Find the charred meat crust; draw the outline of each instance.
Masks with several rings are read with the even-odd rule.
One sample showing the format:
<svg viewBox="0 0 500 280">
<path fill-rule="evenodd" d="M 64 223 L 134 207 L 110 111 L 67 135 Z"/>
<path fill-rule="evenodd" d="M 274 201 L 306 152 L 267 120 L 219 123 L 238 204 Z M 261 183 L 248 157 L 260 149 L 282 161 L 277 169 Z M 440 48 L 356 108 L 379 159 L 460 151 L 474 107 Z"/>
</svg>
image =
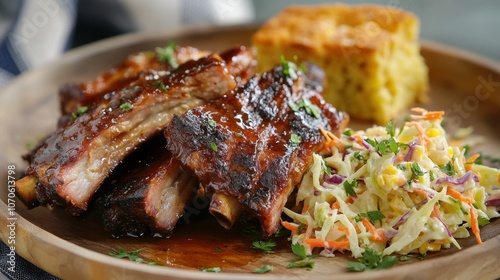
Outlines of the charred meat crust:
<svg viewBox="0 0 500 280">
<path fill-rule="evenodd" d="M 183 116 L 175 116 L 165 131 L 168 149 L 188 168 L 192 171 L 209 193 L 221 193 L 235 198 L 249 214 L 258 217 L 265 232 L 269 235 L 277 230 L 280 215 L 287 198 L 312 161 L 312 153 L 321 150 L 323 139 L 318 127 L 337 132 L 346 125 L 348 117 L 325 102 L 319 93 L 317 81 L 311 81 L 301 75 L 296 81 L 283 74 L 283 69 L 280 65 L 271 71 L 249 80 L 247 84 L 239 88 L 233 93 L 188 111 Z M 319 119 L 312 115 L 303 108 L 294 111 L 289 104 L 299 102 L 302 98 L 306 98 L 320 110 Z M 296 143 L 291 137 L 300 138 L 300 143 Z"/>
<path fill-rule="evenodd" d="M 138 79 L 127 87 L 104 95 L 101 101 L 84 114 L 74 119 L 67 127 L 59 129 L 47 138 L 39 150 L 33 156 L 26 175 L 37 177 L 38 181 L 36 185 L 37 197 L 41 205 L 54 205 L 67 206 L 72 213 L 76 215 L 86 210 L 90 198 L 113 168 L 140 144 L 159 131 L 163 130 L 169 122 L 173 114 L 181 114 L 187 110 L 219 96 L 233 89 L 236 83 L 226 68 L 224 61 L 217 55 L 210 55 L 195 61 L 189 61 L 181 65 L 174 71 L 151 71 L 143 72 Z"/>
<path fill-rule="evenodd" d="M 188 173 L 182 170 L 180 162 L 172 157 L 170 153 L 165 149 L 165 140 L 162 135 L 158 135 L 136 151 L 121 164 L 116 173 L 103 186 L 104 191 L 100 193 L 96 203 L 100 211 L 105 228 L 115 236 L 141 236 L 145 234 L 159 236 L 168 236 L 183 213 L 186 205 L 194 193 L 198 185 L 197 180 Z"/>
</svg>

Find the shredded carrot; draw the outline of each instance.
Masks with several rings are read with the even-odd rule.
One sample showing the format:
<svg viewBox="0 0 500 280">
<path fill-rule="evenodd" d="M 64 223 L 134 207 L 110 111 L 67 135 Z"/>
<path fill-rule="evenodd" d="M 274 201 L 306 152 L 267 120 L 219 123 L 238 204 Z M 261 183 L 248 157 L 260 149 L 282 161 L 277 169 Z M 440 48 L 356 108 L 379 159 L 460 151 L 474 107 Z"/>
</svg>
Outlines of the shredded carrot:
<svg viewBox="0 0 500 280">
<path fill-rule="evenodd" d="M 500 175 L 499 173 L 497 180 L 497 181 L 500 185 Z"/>
<path fill-rule="evenodd" d="M 302 215 L 303 214 L 309 211 L 309 207 L 310 207 L 308 204 L 304 204 L 302 211 Z"/>
<path fill-rule="evenodd" d="M 426 120 L 430 121 L 435 120 L 440 120 L 444 117 L 442 116 L 446 113 L 443 111 L 430 111 L 430 112 L 422 108 L 416 107 L 417 108 L 413 108 L 410 110 L 416 113 L 418 113 L 421 115 L 411 115 L 412 118 L 416 120 Z"/>
<path fill-rule="evenodd" d="M 340 205 L 338 201 L 335 201 L 335 202 L 331 204 L 331 209 L 340 209 Z"/>
<path fill-rule="evenodd" d="M 475 160 L 477 160 L 480 156 L 481 155 L 477 153 L 473 155 L 466 160 L 465 164 L 465 168 L 468 172 L 469 171 L 472 169 L 472 166 L 470 165 L 474 164 Z"/>
<path fill-rule="evenodd" d="M 375 228 L 375 227 L 368 219 L 364 218 L 362 220 L 363 225 L 369 230 L 372 235 L 370 238 L 372 241 L 379 242 L 385 242 L 388 240 L 387 239 L 383 233 L 383 229 L 379 228 Z"/>
<path fill-rule="evenodd" d="M 343 226 L 339 226 L 338 229 L 339 231 L 343 231 L 344 232 L 348 235 L 349 233 L 349 229 L 347 227 Z"/>
<path fill-rule="evenodd" d="M 298 228 L 300 227 L 296 224 L 285 221 L 281 221 L 282 226 L 287 229 L 291 231 L 293 235 L 298 233 Z"/>
<path fill-rule="evenodd" d="M 333 153 L 335 148 L 338 148 L 340 152 L 344 152 L 344 146 L 338 137 L 331 132 L 329 131 L 325 131 L 320 125 L 319 128 L 322 134 L 326 139 L 326 140 L 325 144 L 323 148 L 323 152 L 328 152 L 327 148 L 330 148 Z"/>
<path fill-rule="evenodd" d="M 317 247 L 328 248 L 336 250 L 341 250 L 346 248 L 350 243 L 348 239 L 347 238 L 340 241 L 326 240 L 316 239 L 310 238 L 306 238 L 302 241 L 306 244 L 312 249 Z"/>
<path fill-rule="evenodd" d="M 478 244 L 482 244 L 482 240 L 481 240 L 479 227 L 478 222 L 477 213 L 474 208 L 472 204 L 473 203 L 469 203 L 470 213 L 471 225 L 471 229 L 475 237 Z"/>
<path fill-rule="evenodd" d="M 417 122 L 407 122 L 406 125 L 409 126 L 414 126 L 417 130 L 419 134 L 420 144 L 424 146 L 424 147 L 431 141 L 425 133 L 425 131 L 423 127 Z"/>
<path fill-rule="evenodd" d="M 463 196 L 462 194 L 455 190 L 451 188 L 448 188 L 447 190 L 447 194 L 454 198 L 466 203 L 471 204 L 473 203 L 473 200 L 470 198 Z"/>
</svg>

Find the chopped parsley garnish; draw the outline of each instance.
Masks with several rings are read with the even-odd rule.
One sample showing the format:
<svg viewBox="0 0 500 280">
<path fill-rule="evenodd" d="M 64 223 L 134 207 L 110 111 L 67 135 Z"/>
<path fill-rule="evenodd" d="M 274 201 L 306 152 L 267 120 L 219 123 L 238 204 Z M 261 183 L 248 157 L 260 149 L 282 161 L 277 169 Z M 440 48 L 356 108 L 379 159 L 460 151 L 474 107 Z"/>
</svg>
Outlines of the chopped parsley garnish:
<svg viewBox="0 0 500 280">
<path fill-rule="evenodd" d="M 356 222 L 360 222 L 363 218 L 368 218 L 368 219 L 373 225 L 376 221 L 380 221 L 386 217 L 379 211 L 375 210 L 376 211 L 369 211 L 365 213 L 361 213 L 359 214 L 354 218 Z"/>
<path fill-rule="evenodd" d="M 396 164 L 396 168 L 400 169 L 400 170 L 404 171 L 408 170 L 406 169 L 406 165 L 402 163 L 401 163 L 397 165 Z"/>
<path fill-rule="evenodd" d="M 347 136 L 351 136 L 352 135 L 352 131 L 350 129 L 346 129 L 342 134 Z"/>
<path fill-rule="evenodd" d="M 293 244 L 292 242 L 291 248 L 294 254 L 304 259 L 308 256 L 306 254 L 306 250 L 305 246 L 302 245 L 298 243 Z"/>
<path fill-rule="evenodd" d="M 210 144 L 210 148 L 215 152 L 218 152 L 218 148 L 215 142 L 211 142 Z"/>
<path fill-rule="evenodd" d="M 322 159 L 321 165 L 323 172 L 329 176 L 332 176 L 333 174 L 331 168 L 327 166 L 325 161 L 323 160 Z"/>
<path fill-rule="evenodd" d="M 400 256 L 399 259 L 399 261 L 409 261 L 411 258 L 411 256 L 407 255 L 403 255 L 405 256 Z"/>
<path fill-rule="evenodd" d="M 298 76 L 297 72 L 299 68 L 298 67 L 294 62 L 288 61 L 285 59 L 283 55 L 281 57 L 281 65 L 283 69 L 283 74 L 287 77 L 292 78 L 290 79 L 294 80 L 298 78 Z"/>
<path fill-rule="evenodd" d="M 423 176 L 425 174 L 420 168 L 419 164 L 416 162 L 412 162 L 410 166 L 410 168 L 412 172 L 413 175 L 418 176 Z"/>
<path fill-rule="evenodd" d="M 453 165 L 451 161 L 446 164 L 437 166 L 439 167 L 441 171 L 443 171 L 446 175 L 451 176 L 455 175 L 457 172 L 455 170 Z"/>
<path fill-rule="evenodd" d="M 373 147 L 374 147 L 375 151 L 381 155 L 383 155 L 387 154 L 391 152 L 395 154 L 399 153 L 399 148 L 401 147 L 405 147 L 408 145 L 400 142 L 396 142 L 395 138 L 390 137 L 392 138 L 381 140 L 383 141 L 379 142 L 375 139 L 370 139 L 368 138 L 364 140 L 371 145 Z"/>
<path fill-rule="evenodd" d="M 216 252 L 222 252 L 222 249 L 218 247 L 217 247 L 213 250 Z"/>
<path fill-rule="evenodd" d="M 209 126 L 214 127 L 216 126 L 216 122 L 212 119 L 209 119 L 207 122 Z"/>
<path fill-rule="evenodd" d="M 116 258 L 127 258 L 132 261 L 134 261 L 138 263 L 142 263 L 150 265 L 161 265 L 160 263 L 154 262 L 148 262 L 139 257 L 138 254 L 142 249 L 140 249 L 130 252 L 130 253 L 125 251 L 125 250 L 120 248 L 116 251 L 118 252 L 109 252 L 109 255 Z"/>
<path fill-rule="evenodd" d="M 264 266 L 253 270 L 252 273 L 262 274 L 265 273 L 269 272 L 273 270 L 273 266 L 271 265 L 266 265 Z"/>
<path fill-rule="evenodd" d="M 315 264 L 315 262 L 309 260 L 308 258 L 301 260 L 289 263 L 286 268 L 290 269 L 293 268 L 306 268 L 307 270 L 311 270 L 314 268 Z"/>
<path fill-rule="evenodd" d="M 292 110 L 296 112 L 302 108 L 306 109 L 306 113 L 312 116 L 318 120 L 321 116 L 321 112 L 319 108 L 319 107 L 312 103 L 311 102 L 308 98 L 307 98 L 302 97 L 297 103 L 292 103 L 294 102 L 290 100 L 288 104 Z"/>
<path fill-rule="evenodd" d="M 347 195 L 350 196 L 356 197 L 357 195 L 353 188 L 358 186 L 358 183 L 356 179 L 355 179 L 350 183 L 346 180 L 345 182 L 344 180 L 343 186 L 345 190 Z"/>
<path fill-rule="evenodd" d="M 167 47 L 162 48 L 158 47 L 156 49 L 157 56 L 160 61 L 167 63 L 173 67 L 177 69 L 178 65 L 176 58 L 174 56 L 175 51 L 176 47 L 176 43 L 174 42 L 170 42 Z"/>
<path fill-rule="evenodd" d="M 389 268 L 395 265 L 399 258 L 396 256 L 385 256 L 383 257 L 377 253 L 377 252 L 370 248 L 366 248 L 364 252 L 362 253 L 363 257 L 362 257 L 357 260 L 359 262 L 350 262 L 347 264 L 350 271 L 354 271 L 358 272 L 363 271 L 377 269 L 384 269 Z"/>
<path fill-rule="evenodd" d="M 165 85 L 162 81 L 157 81 L 155 85 L 156 85 L 157 88 L 163 91 L 167 92 L 170 89 L 166 86 Z"/>
<path fill-rule="evenodd" d="M 396 128 L 395 124 L 391 119 L 391 122 L 390 120 L 386 126 L 386 130 L 387 132 L 390 136 L 390 137 L 394 137 L 395 136 Z"/>
<path fill-rule="evenodd" d="M 72 117 L 73 119 L 78 117 L 84 114 L 88 111 L 89 108 L 86 106 L 82 106 L 80 107 L 76 110 L 76 111 L 72 113 Z"/>
<path fill-rule="evenodd" d="M 125 102 L 121 104 L 119 108 L 125 111 L 131 110 L 133 107 L 133 105 L 128 102 Z"/>
<path fill-rule="evenodd" d="M 297 146 L 301 143 L 302 139 L 301 136 L 298 135 L 294 133 L 292 133 L 290 137 L 290 141 L 292 145 L 293 146 Z"/>
<path fill-rule="evenodd" d="M 221 271 L 221 268 L 219 267 L 199 267 L 199 270 L 205 272 L 212 272 L 217 273 Z"/>
<path fill-rule="evenodd" d="M 360 155 L 362 154 L 358 151 L 356 151 L 355 153 L 354 151 L 353 157 L 358 160 L 360 161 L 364 161 L 365 159 L 363 155 Z"/>
<path fill-rule="evenodd" d="M 261 250 L 265 252 L 272 252 L 272 251 L 276 245 L 276 242 L 273 240 L 266 241 L 258 240 L 252 242 L 252 248 L 254 249 Z"/>
</svg>

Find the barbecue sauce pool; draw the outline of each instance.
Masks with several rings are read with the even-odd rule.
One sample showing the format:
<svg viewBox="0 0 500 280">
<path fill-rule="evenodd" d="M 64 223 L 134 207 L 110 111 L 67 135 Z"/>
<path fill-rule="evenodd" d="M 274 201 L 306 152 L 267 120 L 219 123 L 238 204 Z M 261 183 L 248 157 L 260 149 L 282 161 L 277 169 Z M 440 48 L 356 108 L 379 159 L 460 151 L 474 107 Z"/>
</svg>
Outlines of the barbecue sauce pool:
<svg viewBox="0 0 500 280">
<path fill-rule="evenodd" d="M 150 245 L 139 253 L 141 256 L 155 262 L 163 265 L 184 268 L 198 269 L 202 267 L 219 267 L 223 270 L 227 269 L 240 270 L 247 265 L 257 261 L 269 254 L 290 251 L 290 245 L 286 237 L 271 237 L 277 244 L 272 253 L 267 253 L 261 250 L 252 248 L 252 242 L 256 237 L 260 240 L 266 240 L 262 238 L 259 238 L 260 230 L 256 223 L 247 224 L 243 223 L 237 223 L 230 231 L 222 227 L 211 217 L 207 217 L 202 220 L 196 221 L 190 224 L 178 226 L 169 238 L 152 238 Z"/>
</svg>

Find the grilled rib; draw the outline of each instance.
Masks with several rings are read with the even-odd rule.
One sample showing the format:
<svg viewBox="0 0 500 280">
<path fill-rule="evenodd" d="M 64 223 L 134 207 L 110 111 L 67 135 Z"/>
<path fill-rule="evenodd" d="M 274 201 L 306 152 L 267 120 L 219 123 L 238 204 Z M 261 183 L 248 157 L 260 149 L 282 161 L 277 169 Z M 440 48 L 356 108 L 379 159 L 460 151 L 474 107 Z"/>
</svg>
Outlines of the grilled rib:
<svg viewBox="0 0 500 280">
<path fill-rule="evenodd" d="M 42 146 L 31 158 L 31 163 L 27 170 L 27 176 L 15 183 L 19 197 L 29 206 L 44 205 L 57 205 L 67 207 L 73 215 L 77 215 L 86 210 L 89 200 L 114 167 L 143 142 L 159 131 L 165 128 L 174 114 L 180 114 L 209 100 L 219 97 L 235 87 L 236 83 L 222 59 L 217 55 L 210 55 L 195 61 L 189 61 L 181 65 L 173 71 L 158 71 L 152 70 L 141 73 L 138 79 L 125 88 L 105 94 L 89 111 L 75 119 L 65 127 L 59 129 L 45 140 Z M 37 201 L 32 200 L 35 192 Z"/>
<path fill-rule="evenodd" d="M 166 142 L 163 136 L 159 135 L 137 150 L 132 158 L 127 158 L 125 162 L 117 168 L 120 172 L 111 177 L 117 177 L 103 186 L 106 190 L 101 194 L 97 202 L 105 228 L 115 236 L 122 236 L 126 235 L 139 236 L 146 234 L 168 236 L 183 213 L 185 206 L 192 196 L 198 184 L 197 180 L 188 172 L 184 172 L 179 161 L 172 157 L 170 153 L 165 149 Z M 130 167 L 133 169 L 126 172 L 122 171 Z"/>
<path fill-rule="evenodd" d="M 224 227 L 229 228 L 240 213 L 245 212 L 258 218 L 266 234 L 271 235 L 277 230 L 281 213 L 289 195 L 312 161 L 312 154 L 322 149 L 323 139 L 318 126 L 338 133 L 347 125 L 348 117 L 344 113 L 338 112 L 320 96 L 321 87 L 317 83 L 320 71 L 314 68 L 312 80 L 300 74 L 295 80 L 284 74 L 283 66 L 278 66 L 271 71 L 250 79 L 246 85 L 238 88 L 235 92 L 190 110 L 181 116 L 174 116 L 164 133 L 167 140 L 167 147 L 198 179 L 212 198 L 210 211 Z M 318 108 L 316 118 L 310 107 L 293 110 L 290 104 L 295 104 L 305 99 Z"/>
<path fill-rule="evenodd" d="M 59 121 L 59 126 L 65 126 L 70 122 L 74 113 L 82 106 L 92 106 L 93 103 L 99 102 L 103 95 L 110 92 L 121 89 L 137 79 L 144 70 L 155 70 L 159 71 L 163 70 L 168 71 L 174 68 L 169 61 L 165 61 L 160 58 L 158 54 L 151 51 L 134 53 L 130 55 L 114 67 L 100 74 L 96 79 L 81 83 L 69 83 L 62 86 L 59 92 L 60 107 L 62 115 Z M 202 57 L 211 54 L 207 51 L 199 50 L 189 46 L 176 46 L 171 48 L 172 52 L 171 57 L 172 61 L 176 64 L 182 64 L 190 60 L 196 60 Z"/>
<path fill-rule="evenodd" d="M 189 172 L 181 171 L 180 161 L 172 158 L 170 153 L 165 148 L 165 140 L 162 135 L 160 141 L 155 138 L 144 144 L 134 155 L 139 154 L 139 159 L 128 159 L 118 168 L 133 168 L 132 172 L 125 176 L 119 171 L 118 179 L 112 182 L 108 189 L 99 199 L 99 203 L 105 227 L 115 236 L 152 234 L 169 235 L 171 231 L 184 212 L 184 208 L 197 185 L 197 181 Z M 228 50 L 219 55 L 226 61 L 227 69 L 239 83 L 244 83 L 252 75 L 255 64 L 251 50 L 241 47 Z"/>
</svg>

